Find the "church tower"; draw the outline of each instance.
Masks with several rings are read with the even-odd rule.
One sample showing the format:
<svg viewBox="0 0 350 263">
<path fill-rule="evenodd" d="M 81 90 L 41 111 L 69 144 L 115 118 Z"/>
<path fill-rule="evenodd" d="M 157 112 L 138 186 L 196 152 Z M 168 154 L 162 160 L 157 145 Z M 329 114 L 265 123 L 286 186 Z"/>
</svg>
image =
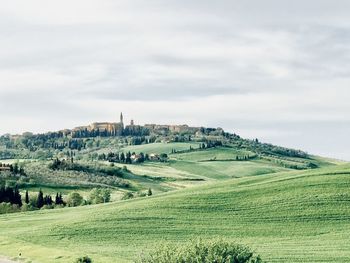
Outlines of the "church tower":
<svg viewBox="0 0 350 263">
<path fill-rule="evenodd" d="M 123 115 L 121 111 L 120 118 L 120 123 L 124 124 L 123 123 Z"/>
</svg>

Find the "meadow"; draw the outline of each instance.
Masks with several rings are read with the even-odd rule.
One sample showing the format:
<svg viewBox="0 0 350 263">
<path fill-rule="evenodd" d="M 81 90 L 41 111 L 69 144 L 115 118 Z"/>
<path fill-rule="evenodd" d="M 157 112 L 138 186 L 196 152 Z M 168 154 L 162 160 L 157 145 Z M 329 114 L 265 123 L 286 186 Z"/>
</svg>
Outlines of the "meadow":
<svg viewBox="0 0 350 263">
<path fill-rule="evenodd" d="M 91 189 L 95 187 L 109 187 L 120 198 L 125 191 L 137 192 L 144 191 L 150 188 L 156 193 L 160 193 L 193 186 L 208 182 L 233 178 L 258 175 L 293 170 L 283 165 L 279 156 L 272 156 L 268 159 L 259 157 L 253 152 L 235 147 L 218 147 L 207 149 L 199 149 L 199 143 L 195 142 L 177 143 L 157 143 L 128 146 L 117 146 L 115 141 L 112 145 L 113 149 L 106 147 L 107 142 L 111 142 L 111 138 L 102 138 L 98 140 L 99 147 L 92 150 L 78 152 L 75 163 L 91 168 L 83 171 L 69 170 L 52 170 L 48 168 L 52 160 L 24 159 L 3 160 L 4 163 L 17 163 L 25 168 L 27 176 L 19 179 L 13 178 L 5 179 L 7 183 L 12 180 L 13 185 L 17 179 L 22 191 L 29 190 L 34 194 L 41 188 L 53 195 L 58 191 L 66 195 L 73 191 L 80 191 L 84 196 Z M 114 163 L 115 168 L 126 169 L 121 177 L 117 177 L 98 172 L 98 169 L 113 169 L 110 162 L 98 160 L 91 160 L 87 157 L 95 153 L 107 153 L 111 150 L 115 152 L 143 152 L 149 154 L 168 154 L 169 158 L 167 162 L 148 162 L 136 164 L 126 164 Z M 332 160 L 319 159 L 311 160 L 284 157 L 283 162 L 292 162 L 298 164 L 302 162 L 311 161 L 323 166 L 332 165 Z M 243 157 L 249 157 L 246 161 Z"/>
<path fill-rule="evenodd" d="M 40 190 L 53 196 L 60 191 L 65 196 L 77 191 L 86 199 L 93 188 L 109 188 L 112 194 L 111 203 L 60 209 L 34 211 L 0 215 L 0 254 L 16 259 L 20 252 L 24 262 L 73 262 L 78 257 L 89 255 L 95 262 L 131 262 L 141 253 L 146 253 L 163 242 L 180 243 L 196 238 L 210 239 L 221 238 L 249 245 L 268 262 L 343 262 L 350 259 L 346 237 L 349 231 L 350 203 L 350 166 L 342 162 L 315 156 L 295 157 L 274 153 L 262 155 L 245 147 L 232 145 L 201 149 L 198 142 L 157 143 L 138 145 L 118 145 L 119 141 L 108 138 L 100 138 L 91 142 L 92 147 L 78 152 L 74 162 L 79 169 L 51 169 L 52 159 L 42 159 L 2 160 L 7 163 L 17 163 L 25 169 L 26 176 L 16 177 L 0 177 L 7 184 L 18 183 L 23 195 L 26 189 L 32 197 Z M 166 162 L 152 161 L 131 164 L 112 163 L 94 158 L 100 154 L 111 151 L 156 154 L 166 153 L 169 157 Z M 152 188 L 153 196 L 140 197 L 139 193 L 144 192 Z M 134 193 L 135 198 L 121 201 L 126 192 Z"/>
<path fill-rule="evenodd" d="M 255 176 L 228 179 L 145 198 L 92 206 L 1 215 L 0 220 L 1 235 L 0 240 L 0 254 L 15 257 L 20 252 L 25 259 L 35 262 L 73 262 L 76 257 L 88 255 L 96 262 L 132 262 L 139 253 L 148 251 L 162 242 L 183 242 L 195 237 L 208 238 L 220 237 L 249 245 L 268 262 L 346 262 L 350 260 L 350 246 L 348 239 L 350 232 L 350 165 L 340 165 L 320 169 L 304 171 L 291 171 Z"/>
</svg>

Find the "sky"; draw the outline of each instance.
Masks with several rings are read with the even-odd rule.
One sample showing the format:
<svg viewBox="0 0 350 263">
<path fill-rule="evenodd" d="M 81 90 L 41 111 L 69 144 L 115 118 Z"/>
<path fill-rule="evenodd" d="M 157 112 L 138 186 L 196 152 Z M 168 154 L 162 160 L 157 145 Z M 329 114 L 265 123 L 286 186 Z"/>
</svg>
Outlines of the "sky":
<svg viewBox="0 0 350 263">
<path fill-rule="evenodd" d="M 95 121 L 117 121 L 122 110 L 127 121 L 134 119 L 136 123 L 187 124 L 194 126 L 222 127 L 227 131 L 237 133 L 246 138 L 258 138 L 262 141 L 304 150 L 311 153 L 350 161 L 350 1 L 346 0 L 217 0 L 112 0 L 10 1 L 0 0 L 0 133 L 45 132 L 85 125 Z"/>
</svg>

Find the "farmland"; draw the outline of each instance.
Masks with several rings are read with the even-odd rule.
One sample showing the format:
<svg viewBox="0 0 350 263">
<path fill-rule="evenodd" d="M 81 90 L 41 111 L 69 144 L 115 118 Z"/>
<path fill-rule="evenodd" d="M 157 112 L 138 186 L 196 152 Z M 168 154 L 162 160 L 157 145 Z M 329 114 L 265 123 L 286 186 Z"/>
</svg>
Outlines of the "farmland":
<svg viewBox="0 0 350 263">
<path fill-rule="evenodd" d="M 180 242 L 196 237 L 208 238 L 217 237 L 243 242 L 249 245 L 270 262 L 342 262 L 350 260 L 348 237 L 350 226 L 349 220 L 350 210 L 350 168 L 347 164 L 335 167 L 306 171 L 283 172 L 251 177 L 235 178 L 140 199 L 116 202 L 102 205 L 5 215 L 0 216 L 0 226 L 2 230 L 0 252 L 9 256 L 15 256 L 20 250 L 26 258 L 34 259 L 40 262 L 69 262 L 78 256 L 88 254 L 97 262 L 130 262 L 142 251 L 146 251 L 158 244 L 162 240 L 173 242 Z"/>
</svg>

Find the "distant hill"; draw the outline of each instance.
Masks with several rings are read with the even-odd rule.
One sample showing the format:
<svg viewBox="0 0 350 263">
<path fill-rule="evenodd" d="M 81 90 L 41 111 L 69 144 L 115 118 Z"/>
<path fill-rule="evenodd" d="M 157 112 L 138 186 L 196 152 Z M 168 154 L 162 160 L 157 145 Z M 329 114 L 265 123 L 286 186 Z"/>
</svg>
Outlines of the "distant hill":
<svg viewBox="0 0 350 263">
<path fill-rule="evenodd" d="M 4 163 L 4 170 L 11 163 L 18 163 L 17 167 L 22 168 L 22 173 L 14 177 L 9 173 L 0 173 L 0 183 L 10 182 L 32 190 L 42 187 L 54 193 L 57 188 L 65 192 L 78 187 L 109 187 L 116 190 L 117 196 L 126 191 L 145 191 L 150 187 L 157 193 L 195 185 L 208 181 L 256 175 L 292 170 L 300 170 L 313 169 L 334 164 L 334 161 L 312 156 L 303 151 L 262 143 L 257 139 L 253 140 L 243 139 L 239 135 L 226 132 L 222 128 L 191 127 L 187 125 L 146 125 L 141 128 L 147 130 L 146 135 L 126 133 L 127 127 L 135 126 L 133 120 L 129 126 L 124 127 L 122 114 L 118 125 L 122 130 L 117 133 L 103 133 L 103 130 L 90 129 L 82 127 L 77 129 L 39 134 L 25 133 L 21 135 L 5 135 L 0 137 L 0 163 Z M 54 171 L 48 167 L 55 159 L 74 163 L 73 165 L 57 166 Z M 100 127 L 107 123 L 96 123 L 90 127 Z"/>
<path fill-rule="evenodd" d="M 0 137 L 0 186 L 18 188 L 22 197 L 28 194 L 31 201 L 36 200 L 40 192 L 53 197 L 59 193 L 66 202 L 73 195 L 81 197 L 80 203 L 89 206 L 76 208 L 45 207 L 51 211 L 20 212 L 18 207 L 11 211 L 19 213 L 0 215 L 0 254 L 11 256 L 22 254 L 27 261 L 44 262 L 73 262 L 75 258 L 88 254 L 97 262 L 131 262 L 138 254 L 158 246 L 164 239 L 170 242 L 179 242 L 196 237 L 208 238 L 219 237 L 240 241 L 252 247 L 268 262 L 345 262 L 350 260 L 349 247 L 346 241 L 350 227 L 348 221 L 350 213 L 349 205 L 350 166 L 341 162 L 311 155 L 303 151 L 262 143 L 258 139 L 248 140 L 220 128 L 190 127 L 186 125 L 147 125 L 134 129 L 135 123 L 125 126 L 122 121 L 116 124 L 99 123 L 74 129 L 40 134 L 5 135 Z M 100 189 L 108 191 L 110 204 L 91 205 L 91 193 Z M 7 204 L 2 204 L 2 211 L 9 209 Z"/>
<path fill-rule="evenodd" d="M 0 159 L 38 159 L 53 158 L 62 152 L 73 151 L 79 152 L 96 148 L 106 146 L 112 146 L 143 145 L 157 142 L 174 143 L 179 142 L 196 143 L 201 144 L 206 148 L 221 146 L 233 147 L 247 150 L 259 155 L 263 155 L 267 157 L 271 155 L 301 158 L 308 158 L 308 154 L 300 150 L 289 149 L 284 147 L 261 143 L 257 139 L 253 140 L 242 139 L 239 135 L 226 132 L 221 128 L 193 127 L 186 125 L 165 125 L 147 124 L 143 126 L 135 125 L 133 121 L 128 125 L 124 126 L 122 113 L 119 123 L 98 122 L 87 126 L 78 127 L 71 130 L 67 129 L 59 131 L 40 134 L 34 134 L 27 132 L 21 135 L 6 135 L 0 136 Z"/>
</svg>

